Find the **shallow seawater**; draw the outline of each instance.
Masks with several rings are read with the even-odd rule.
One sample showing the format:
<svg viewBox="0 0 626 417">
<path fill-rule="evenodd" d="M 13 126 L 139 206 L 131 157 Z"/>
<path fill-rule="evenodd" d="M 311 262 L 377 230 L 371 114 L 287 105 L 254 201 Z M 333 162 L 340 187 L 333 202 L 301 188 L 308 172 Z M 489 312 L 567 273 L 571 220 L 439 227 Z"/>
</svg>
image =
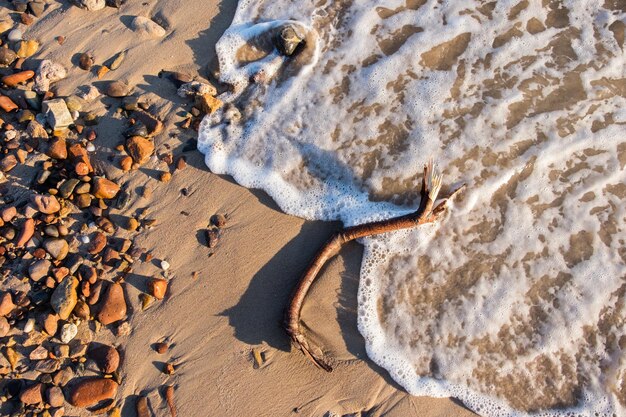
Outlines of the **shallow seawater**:
<svg viewBox="0 0 626 417">
<path fill-rule="evenodd" d="M 626 171 L 626 62 L 624 52 L 626 5 L 625 0 L 434 0 L 378 1 L 284 0 L 262 1 L 241 0 L 232 25 L 217 45 L 221 80 L 233 86 L 222 98 L 229 104 L 202 122 L 198 144 L 212 172 L 231 174 L 242 186 L 265 189 L 287 213 L 310 219 L 341 220 L 347 225 L 403 214 L 416 208 L 423 165 L 432 155 L 444 174 L 444 194 L 463 183 L 468 186 L 441 223 L 365 240 L 359 292 L 359 328 L 366 341 L 368 354 L 412 395 L 455 396 L 483 416 L 560 415 L 612 416 L 626 414 Z M 295 58 L 281 57 L 271 43 L 278 30 L 291 22 L 306 36 L 306 45 Z"/>
</svg>

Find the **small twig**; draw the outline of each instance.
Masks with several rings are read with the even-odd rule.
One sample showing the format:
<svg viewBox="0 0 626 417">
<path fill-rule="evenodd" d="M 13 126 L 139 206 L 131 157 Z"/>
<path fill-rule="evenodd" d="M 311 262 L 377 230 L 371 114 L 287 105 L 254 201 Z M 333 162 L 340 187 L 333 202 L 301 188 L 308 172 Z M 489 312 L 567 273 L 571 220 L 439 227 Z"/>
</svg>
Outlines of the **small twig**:
<svg viewBox="0 0 626 417">
<path fill-rule="evenodd" d="M 400 217 L 349 227 L 335 233 L 322 247 L 317 253 L 308 267 L 304 272 L 292 295 L 285 317 L 285 328 L 293 343 L 300 350 L 315 364 L 330 373 L 333 369 L 324 356 L 316 353 L 313 345 L 306 337 L 301 327 L 300 321 L 303 302 L 312 284 L 327 261 L 336 255 L 344 244 L 353 240 L 398 230 L 412 228 L 420 225 L 437 221 L 445 211 L 448 200 L 453 197 L 465 187 L 463 186 L 455 191 L 446 199 L 436 206 L 434 205 L 442 185 L 442 176 L 433 171 L 432 159 L 424 168 L 421 192 L 421 200 L 417 211 Z"/>
</svg>

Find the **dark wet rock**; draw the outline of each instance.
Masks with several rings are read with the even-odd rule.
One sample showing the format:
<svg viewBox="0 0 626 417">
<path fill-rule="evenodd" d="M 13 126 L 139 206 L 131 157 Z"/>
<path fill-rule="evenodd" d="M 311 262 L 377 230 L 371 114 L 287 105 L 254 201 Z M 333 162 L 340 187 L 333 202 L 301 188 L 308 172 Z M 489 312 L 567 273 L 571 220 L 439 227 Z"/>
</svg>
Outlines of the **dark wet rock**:
<svg viewBox="0 0 626 417">
<path fill-rule="evenodd" d="M 279 51 L 282 55 L 288 56 L 292 56 L 304 43 L 304 36 L 298 28 L 293 25 L 289 25 L 282 28 L 278 33 L 275 39 L 276 46 Z"/>
<path fill-rule="evenodd" d="M 89 358 L 94 360 L 102 373 L 109 374 L 114 372 L 118 369 L 120 362 L 120 356 L 116 348 L 104 344 L 92 343 L 87 354 Z"/>
</svg>

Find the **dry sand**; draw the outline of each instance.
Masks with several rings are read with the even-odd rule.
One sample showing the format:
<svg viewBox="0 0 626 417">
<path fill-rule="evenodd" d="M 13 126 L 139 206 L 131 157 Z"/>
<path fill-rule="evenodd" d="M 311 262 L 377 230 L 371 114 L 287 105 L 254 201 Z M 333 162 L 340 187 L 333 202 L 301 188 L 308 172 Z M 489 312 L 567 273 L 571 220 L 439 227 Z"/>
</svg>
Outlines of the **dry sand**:
<svg viewBox="0 0 626 417">
<path fill-rule="evenodd" d="M 366 357 L 363 341 L 357 330 L 355 310 L 361 251 L 359 244 L 350 245 L 328 265 L 304 307 L 303 316 L 317 341 L 337 359 L 337 367 L 331 375 L 317 369 L 297 351 L 291 351 L 287 337 L 281 327 L 282 314 L 292 288 L 313 253 L 338 224 L 308 222 L 283 214 L 265 193 L 243 189 L 230 179 L 210 174 L 199 151 L 185 151 L 188 167 L 175 173 L 170 184 L 159 183 L 157 174 L 168 168 L 164 162 L 154 160 L 130 175 L 117 169 L 114 147 L 122 140 L 123 120 L 114 114 L 120 100 L 103 98 L 96 108 L 103 116 L 97 130 L 98 159 L 110 162 L 102 165 L 113 179 L 130 184 L 130 190 L 139 191 L 147 184 L 155 187 L 151 200 L 135 197 L 125 215 L 147 206 L 158 225 L 141 234 L 137 242 L 155 255 L 155 260 L 166 259 L 170 264 L 171 283 L 166 299 L 142 311 L 138 296 L 145 288 L 146 278 L 163 274 L 155 261 L 138 267 L 127 280 L 127 296 L 132 307 L 130 336 L 116 340 L 106 331 L 100 336 L 123 346 L 122 385 L 119 394 L 124 416 L 135 416 L 135 395 L 146 394 L 155 416 L 169 415 L 159 387 L 173 383 L 179 416 L 315 416 L 338 415 L 389 416 L 465 416 L 474 415 L 453 400 L 411 397 Z M 167 127 L 156 139 L 157 156 L 172 150 L 176 158 L 196 133 L 176 127 L 181 110 L 190 108 L 189 102 L 176 96 L 174 84 L 158 75 L 161 69 L 180 70 L 207 77 L 207 68 L 214 64 L 214 43 L 230 23 L 237 1 L 191 0 L 132 0 L 118 10 L 112 8 L 91 12 L 63 3 L 51 2 L 44 16 L 26 30 L 26 38 L 37 38 L 44 47 L 26 66 L 37 66 L 37 59 L 49 58 L 69 68 L 68 78 L 57 84 L 58 95 L 68 95 L 84 84 L 102 85 L 92 73 L 84 72 L 75 66 L 78 53 L 90 51 L 99 63 L 128 48 L 128 55 L 121 67 L 101 80 L 123 79 L 135 87 L 135 93 L 148 95 Z M 155 16 L 166 23 L 167 35 L 160 40 L 139 36 L 127 28 L 131 15 Z M 219 245 L 214 251 L 206 247 L 203 232 L 214 213 L 225 213 L 229 221 Z M 166 355 L 158 355 L 150 346 L 165 339 L 173 346 Z M 259 370 L 255 368 L 251 349 L 259 347 L 267 361 Z M 160 371 L 167 360 L 176 364 L 176 373 L 168 377 Z M 60 46 L 53 38 L 65 35 L 66 42 Z M 74 410 L 68 415 L 88 415 Z"/>
</svg>

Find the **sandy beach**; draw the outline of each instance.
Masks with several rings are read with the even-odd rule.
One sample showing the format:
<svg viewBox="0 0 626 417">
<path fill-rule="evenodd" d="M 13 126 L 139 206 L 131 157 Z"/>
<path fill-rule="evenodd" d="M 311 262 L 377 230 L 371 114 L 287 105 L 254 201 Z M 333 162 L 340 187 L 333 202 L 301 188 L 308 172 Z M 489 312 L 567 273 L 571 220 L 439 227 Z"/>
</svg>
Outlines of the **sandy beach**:
<svg viewBox="0 0 626 417">
<path fill-rule="evenodd" d="M 173 386 L 177 415 L 186 417 L 223 416 L 474 416 L 455 399 L 437 399 L 410 396 L 366 356 L 363 339 L 357 330 L 356 303 L 362 247 L 352 243 L 326 267 L 303 308 L 303 320 L 317 342 L 335 358 L 335 370 L 329 374 L 314 367 L 300 352 L 292 349 L 281 325 L 283 312 L 295 283 L 313 254 L 340 224 L 308 221 L 284 214 L 264 192 L 239 187 L 231 178 L 210 173 L 195 147 L 196 131 L 181 127 L 193 103 L 176 95 L 177 86 L 161 71 L 181 71 L 197 79 L 214 81 L 211 72 L 216 68 L 214 44 L 232 21 L 237 1 L 150 0 L 90 11 L 65 2 L 47 1 L 42 15 L 26 25 L 19 23 L 21 14 L 10 1 L 0 1 L 0 17 L 23 29 L 24 38 L 38 40 L 40 48 L 23 62 L 22 70 L 36 70 L 44 58 L 63 65 L 68 75 L 52 85 L 55 96 L 64 97 L 77 93 L 79 86 L 92 85 L 104 90 L 111 81 L 123 80 L 163 124 L 163 130 L 152 138 L 156 155 L 136 170 L 125 172 L 119 168 L 123 154 L 115 148 L 123 143 L 127 120 L 118 111 L 122 99 L 102 96 L 82 108 L 81 113 L 90 112 L 97 115 L 95 150 L 89 155 L 96 170 L 128 191 L 131 200 L 123 210 L 111 208 L 107 214 L 116 226 L 112 236 L 132 239 L 133 246 L 143 248 L 153 259 L 135 262 L 122 281 L 128 307 L 129 334 L 120 336 L 116 325 L 83 331 L 77 336 L 115 346 L 120 353 L 119 385 L 111 413 L 135 417 L 139 398 L 146 397 L 150 416 L 167 416 L 170 412 L 164 396 L 164 387 Z M 41 156 L 36 151 L 5 175 L 3 198 L 10 196 L 16 204 L 27 200 L 32 192 L 27 189 L 37 175 Z M 148 281 L 158 276 L 168 280 L 166 297 L 143 308 L 141 295 L 148 292 Z M 154 38 L 131 29 L 134 16 L 152 17 L 166 30 L 165 36 Z M 207 247 L 205 232 L 215 214 L 223 214 L 227 220 L 216 248 Z M 122 51 L 128 51 L 120 67 L 98 78 L 97 67 Z M 7 395 L 4 390 L 0 415 L 14 415 L 20 408 L 18 396 Z M 63 403 L 64 411 L 53 415 L 84 416 L 92 414 L 84 408 Z M 130 217 L 154 220 L 132 232 L 122 227 Z M 12 334 L 19 340 L 24 321 L 18 320 L 8 336 L 0 339 L 5 353 Z M 80 54 L 88 52 L 96 63 L 88 72 L 77 67 Z M 170 349 L 159 355 L 153 345 L 165 341 Z M 25 372 L 26 387 L 39 376 Z M 159 181 L 163 172 L 173 173 L 170 182 Z M 0 384 L 5 387 L 9 378 L 20 378 L 10 371 Z M 119 279 L 115 273 L 104 273 L 102 280 Z M 88 360 L 85 375 L 97 375 Z M 183 155 L 187 166 L 176 168 L 176 162 Z M 253 349 L 262 356 L 261 366 L 255 362 Z M 166 363 L 174 366 L 172 375 L 164 373 Z M 3 292 L 16 290 L 7 279 Z M 162 270 L 162 260 L 170 264 L 168 271 Z M 30 409 L 44 409 L 44 405 L 35 403 Z M 31 366 L 24 357 L 23 370 Z M 7 122 L 13 115 L 3 114 Z"/>
</svg>

